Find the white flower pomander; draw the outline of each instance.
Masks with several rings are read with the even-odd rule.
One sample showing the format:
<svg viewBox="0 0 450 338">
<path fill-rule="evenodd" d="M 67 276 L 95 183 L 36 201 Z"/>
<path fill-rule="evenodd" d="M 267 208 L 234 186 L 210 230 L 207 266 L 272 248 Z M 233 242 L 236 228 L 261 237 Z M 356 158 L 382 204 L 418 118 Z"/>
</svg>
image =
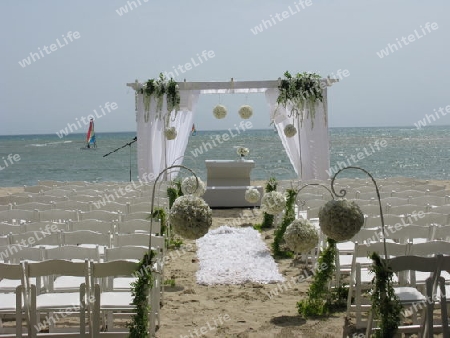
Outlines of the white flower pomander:
<svg viewBox="0 0 450 338">
<path fill-rule="evenodd" d="M 237 154 L 241 156 L 242 157 L 247 156 L 249 153 L 249 149 L 245 147 L 240 146 L 240 147 L 237 148 Z"/>
<path fill-rule="evenodd" d="M 199 178 L 194 177 L 196 176 L 192 176 L 184 179 L 181 184 L 181 189 L 184 195 L 188 195 L 191 194 L 195 196 L 200 197 L 205 193 L 206 189 L 205 183 Z M 197 184 L 198 181 L 198 186 Z"/>
<path fill-rule="evenodd" d="M 319 221 L 322 232 L 330 238 L 338 242 L 350 240 L 353 237 L 358 233 L 364 224 L 364 215 L 358 205 L 354 202 L 350 202 L 344 199 L 342 200 L 332 200 L 326 203 L 319 211 Z"/>
<path fill-rule="evenodd" d="M 260 199 L 260 193 L 256 188 L 250 187 L 246 190 L 245 195 L 245 200 L 250 203 L 257 203 Z"/>
<path fill-rule="evenodd" d="M 286 137 L 290 138 L 296 135 L 297 131 L 296 127 L 292 124 L 287 124 L 284 129 L 284 133 L 286 136 Z"/>
<path fill-rule="evenodd" d="M 213 114 L 217 119 L 221 119 L 225 118 L 227 114 L 227 110 L 225 106 L 221 105 L 216 105 L 213 110 Z"/>
<path fill-rule="evenodd" d="M 263 196 L 261 202 L 261 210 L 267 213 L 267 214 L 276 215 L 283 211 L 286 205 L 286 199 L 285 195 L 279 192 L 275 191 L 270 191 L 272 192 L 266 192 Z"/>
<path fill-rule="evenodd" d="M 202 198 L 191 195 L 184 195 L 176 199 L 173 204 L 169 214 L 169 221 L 175 233 L 187 239 L 198 239 L 205 235 L 208 231 L 212 224 L 212 212 L 207 203 Z"/>
<path fill-rule="evenodd" d="M 169 127 L 164 130 L 164 134 L 167 140 L 171 140 L 175 139 L 177 135 L 177 131 L 176 131 L 175 127 Z"/>
<path fill-rule="evenodd" d="M 251 106 L 247 105 L 242 105 L 244 106 L 241 106 L 238 112 L 241 118 L 244 119 L 249 119 L 253 114 L 253 110 Z"/>
<path fill-rule="evenodd" d="M 295 219 L 286 229 L 283 238 L 285 240 L 287 247 L 291 250 L 296 253 L 304 253 L 308 252 L 313 249 L 318 245 L 319 239 L 319 235 L 317 230 L 308 220 L 302 219 Z"/>
</svg>

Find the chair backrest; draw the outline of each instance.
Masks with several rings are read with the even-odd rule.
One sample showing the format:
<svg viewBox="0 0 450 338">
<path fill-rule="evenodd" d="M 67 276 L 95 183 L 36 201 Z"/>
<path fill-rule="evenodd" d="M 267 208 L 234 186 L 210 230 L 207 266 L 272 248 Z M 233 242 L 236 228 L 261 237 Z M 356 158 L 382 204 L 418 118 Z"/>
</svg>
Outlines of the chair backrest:
<svg viewBox="0 0 450 338">
<path fill-rule="evenodd" d="M 409 224 L 402 225 L 392 226 L 386 227 L 385 230 L 386 238 L 397 240 L 403 243 L 408 242 L 414 242 L 414 239 L 422 239 L 431 240 L 433 233 L 433 227 L 428 226 L 424 226 Z"/>
<path fill-rule="evenodd" d="M 140 261 L 147 252 L 148 252 L 148 248 L 143 247 L 139 246 L 122 246 L 124 247 L 105 248 L 105 262 L 111 261 L 118 260 L 131 260 Z"/>
<path fill-rule="evenodd" d="M 44 258 L 47 260 L 55 260 L 59 259 L 68 260 L 82 260 L 82 261 L 86 260 L 100 261 L 100 251 L 98 246 L 94 248 L 89 248 L 72 245 L 65 245 L 65 246 L 53 248 L 45 249 L 44 252 Z"/>
<path fill-rule="evenodd" d="M 441 206 L 432 207 L 430 210 L 430 212 L 445 214 L 447 215 L 450 214 L 450 204 L 439 205 Z"/>
<path fill-rule="evenodd" d="M 92 210 L 99 210 L 111 212 L 116 213 L 121 213 L 125 214 L 128 213 L 128 208 L 127 204 L 123 203 L 119 203 L 114 201 L 101 203 L 97 200 L 94 200 L 92 204 Z"/>
<path fill-rule="evenodd" d="M 79 230 L 81 231 L 65 232 L 61 232 L 62 245 L 77 245 L 90 244 L 102 246 L 111 247 L 112 243 L 111 235 L 93 231 L 89 230 Z"/>
<path fill-rule="evenodd" d="M 68 224 L 66 223 L 60 223 L 43 221 L 41 222 L 26 223 L 21 226 L 22 228 L 22 233 L 24 232 L 39 231 L 46 231 L 57 232 L 58 230 L 63 231 L 67 231 L 68 229 Z"/>
<path fill-rule="evenodd" d="M 116 233 L 114 237 L 114 247 L 133 246 L 140 246 L 148 248 L 150 239 L 150 234 L 120 234 Z M 163 236 L 156 236 L 152 235 L 152 247 L 157 248 L 164 251 L 165 245 L 165 241 Z"/>
<path fill-rule="evenodd" d="M 32 199 L 33 202 L 43 203 L 47 204 L 49 203 L 53 203 L 63 201 L 65 201 L 69 199 L 66 197 L 60 197 L 41 195 L 37 195 L 39 196 L 33 196 Z"/>
<path fill-rule="evenodd" d="M 441 213 L 433 212 L 433 211 L 425 214 L 425 219 L 427 220 L 427 224 L 442 225 L 440 226 L 449 225 L 450 223 L 450 214 Z"/>
<path fill-rule="evenodd" d="M 411 246 L 410 253 L 408 254 L 419 256 L 429 256 L 437 254 L 441 254 L 448 255 L 450 252 L 450 242 L 444 241 L 429 241 L 431 242 L 419 243 L 415 244 Z"/>
<path fill-rule="evenodd" d="M 7 235 L 11 233 L 19 233 L 23 232 L 23 227 L 19 225 L 14 225 L 6 223 L 0 223 L 0 235 Z"/>
<path fill-rule="evenodd" d="M 150 215 L 151 214 L 149 210 L 148 212 L 137 212 L 124 215 L 122 215 L 122 222 L 133 220 L 147 220 Z"/>
<path fill-rule="evenodd" d="M 89 230 L 106 234 L 110 233 L 110 234 L 114 233 L 114 223 L 110 221 L 103 221 L 92 219 L 86 219 L 88 220 L 83 220 L 75 222 L 69 222 L 69 230 L 72 231 L 78 231 Z"/>
<path fill-rule="evenodd" d="M 128 260 L 113 260 L 115 261 L 103 262 L 89 262 L 90 270 L 90 276 L 88 284 L 90 289 L 94 289 L 93 288 L 95 284 L 100 285 L 103 291 L 107 291 L 112 290 L 113 286 L 111 279 L 115 277 L 125 276 L 130 277 L 134 275 L 138 267 L 139 266 L 137 262 Z M 99 297 L 94 297 L 97 299 Z"/>
<path fill-rule="evenodd" d="M 409 244 L 404 244 L 387 242 L 385 243 L 381 241 L 379 242 L 372 242 L 363 244 L 357 243 L 355 245 L 355 250 L 353 256 L 354 261 L 356 262 L 356 258 L 361 257 L 368 257 L 374 252 L 378 253 L 380 256 L 384 256 L 384 244 L 386 244 L 387 253 L 389 257 L 392 256 L 403 256 L 408 254 L 409 250 Z"/>
<path fill-rule="evenodd" d="M 75 191 L 73 190 L 67 189 L 69 190 L 63 189 L 65 187 L 57 187 L 59 188 L 48 190 L 49 191 L 44 191 L 43 194 L 47 196 L 62 197 L 69 197 L 75 195 Z"/>
<path fill-rule="evenodd" d="M 0 247 L 6 246 L 10 245 L 9 238 L 9 236 L 7 235 L 0 235 Z"/>
<path fill-rule="evenodd" d="M 440 240 L 448 242 L 450 242 L 450 225 L 446 225 L 444 226 L 435 226 L 433 227 L 433 231 L 432 240 Z"/>
<path fill-rule="evenodd" d="M 54 232 L 49 228 L 42 231 L 34 231 L 17 234 L 10 234 L 10 243 L 15 244 L 19 244 L 23 246 L 42 246 L 46 245 L 55 246 L 61 246 L 61 233 L 59 230 Z"/>
<path fill-rule="evenodd" d="M 117 233 L 125 234 L 129 234 L 139 232 L 145 232 L 150 233 L 150 220 L 135 219 L 137 220 L 131 220 L 117 223 Z M 153 220 L 152 227 L 152 234 L 161 234 L 161 224 L 159 221 Z"/>
<path fill-rule="evenodd" d="M 0 211 L 0 222 L 4 222 L 6 221 L 10 223 L 19 224 L 25 222 L 32 222 L 37 221 L 39 220 L 39 216 L 37 211 L 24 210 L 16 209 L 11 209 L 13 210 L 8 210 Z"/>
<path fill-rule="evenodd" d="M 54 209 L 78 211 L 82 211 L 84 212 L 91 211 L 92 208 L 91 203 L 78 201 L 69 200 L 67 201 L 60 201 L 53 203 Z"/>
<path fill-rule="evenodd" d="M 53 208 L 53 205 L 49 203 L 31 202 L 26 202 L 28 203 L 18 204 L 13 204 L 13 209 L 27 210 L 32 211 L 37 210 L 41 211 L 45 210 L 49 210 Z"/>
<path fill-rule="evenodd" d="M 112 212 L 100 210 L 93 210 L 89 212 L 80 212 L 79 215 L 79 220 L 84 220 L 91 219 L 107 221 L 118 221 L 120 218 L 121 214 L 120 214 L 116 212 Z"/>
<path fill-rule="evenodd" d="M 26 247 L 18 245 L 9 245 L 7 246 L 0 247 L 0 260 L 11 263 L 19 263 L 24 260 L 35 261 L 42 261 L 44 258 L 44 249 L 37 247 Z"/>
<path fill-rule="evenodd" d="M 397 190 L 392 190 L 391 192 L 391 196 L 394 197 L 400 197 L 409 198 L 415 196 L 423 196 L 425 195 L 425 191 L 416 190 L 412 189 L 407 189 L 409 190 L 404 189 L 400 190 L 400 188 Z"/>
</svg>

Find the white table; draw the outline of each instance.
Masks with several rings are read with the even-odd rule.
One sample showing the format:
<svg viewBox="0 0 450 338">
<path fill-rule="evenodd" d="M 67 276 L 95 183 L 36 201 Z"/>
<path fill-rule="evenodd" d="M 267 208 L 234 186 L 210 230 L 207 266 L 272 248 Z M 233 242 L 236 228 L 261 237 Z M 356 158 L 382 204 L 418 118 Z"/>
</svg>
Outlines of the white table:
<svg viewBox="0 0 450 338">
<path fill-rule="evenodd" d="M 259 206 L 261 202 L 254 203 L 250 203 L 245 200 L 245 192 L 251 184 L 250 175 L 251 171 L 255 166 L 254 160 L 206 160 L 205 163 L 207 170 L 207 188 L 203 197 L 210 207 L 252 207 Z M 262 186 L 254 187 L 259 190 L 262 198 L 263 190 Z"/>
</svg>

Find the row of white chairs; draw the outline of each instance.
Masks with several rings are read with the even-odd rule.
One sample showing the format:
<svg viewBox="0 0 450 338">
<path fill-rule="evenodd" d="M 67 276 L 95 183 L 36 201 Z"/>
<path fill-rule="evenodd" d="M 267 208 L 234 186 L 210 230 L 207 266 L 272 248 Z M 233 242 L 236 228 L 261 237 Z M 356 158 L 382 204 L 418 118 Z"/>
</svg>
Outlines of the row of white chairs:
<svg viewBox="0 0 450 338">
<path fill-rule="evenodd" d="M 123 312 L 134 313 L 130 284 L 135 278 L 138 265 L 128 257 L 120 260 L 114 260 L 103 262 L 91 260 L 77 261 L 72 261 L 64 259 L 53 259 L 39 262 L 35 261 L 26 261 L 10 264 L 0 262 L 0 275 L 3 279 L 0 283 L 4 281 L 15 281 L 17 285 L 13 292 L 0 293 L 0 313 L 15 318 L 16 322 L 15 332 L 17 337 L 22 337 L 22 332 L 26 331 L 28 337 L 37 337 L 40 330 L 48 328 L 50 335 L 60 331 L 62 338 L 74 328 L 66 327 L 57 327 L 57 322 L 63 317 L 76 315 L 79 319 L 79 326 L 76 332 L 82 337 L 100 337 L 102 327 L 113 335 L 114 327 L 113 313 Z M 159 305 L 162 280 L 159 277 L 160 273 L 158 265 L 150 267 L 154 276 L 153 286 L 150 296 L 150 307 L 149 320 L 150 334 L 154 336 L 156 326 L 159 321 Z M 137 259 L 142 258 L 146 248 L 140 248 L 141 255 Z M 28 326 L 23 331 L 22 322 L 23 318 Z M 123 327 L 121 332 L 128 332 Z M 118 280 L 113 277 L 123 278 Z M 47 315 L 44 320 L 43 314 Z"/>
</svg>

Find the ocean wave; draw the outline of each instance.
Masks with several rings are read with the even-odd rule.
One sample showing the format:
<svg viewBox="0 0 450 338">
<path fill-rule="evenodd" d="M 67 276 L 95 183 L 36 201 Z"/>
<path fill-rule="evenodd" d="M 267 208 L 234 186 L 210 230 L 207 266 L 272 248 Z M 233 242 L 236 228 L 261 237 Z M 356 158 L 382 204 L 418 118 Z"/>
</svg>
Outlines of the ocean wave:
<svg viewBox="0 0 450 338">
<path fill-rule="evenodd" d="M 26 145 L 27 146 L 41 147 L 51 145 L 56 145 L 60 144 L 73 143 L 73 141 L 69 141 L 65 140 L 67 141 L 52 142 L 44 143 L 38 143 Z"/>
</svg>

